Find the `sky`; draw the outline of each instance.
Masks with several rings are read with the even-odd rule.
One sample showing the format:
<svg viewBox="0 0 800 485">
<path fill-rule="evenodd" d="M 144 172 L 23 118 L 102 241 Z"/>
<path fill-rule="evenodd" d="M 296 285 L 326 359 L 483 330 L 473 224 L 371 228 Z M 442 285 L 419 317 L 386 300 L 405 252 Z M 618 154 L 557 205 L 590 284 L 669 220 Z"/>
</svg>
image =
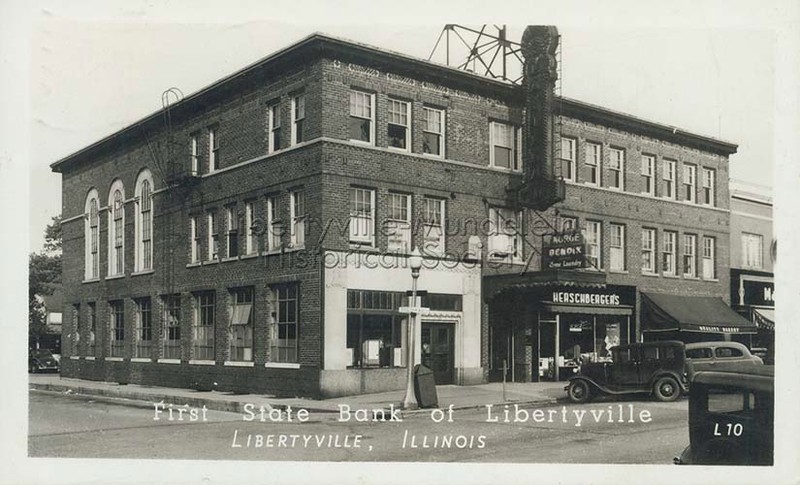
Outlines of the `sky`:
<svg viewBox="0 0 800 485">
<path fill-rule="evenodd" d="M 30 119 L 30 194 L 29 235 L 32 251 L 41 248 L 43 227 L 60 211 L 60 175 L 52 173 L 48 165 L 160 109 L 162 91 L 175 86 L 187 95 L 314 32 L 321 32 L 427 59 L 446 21 L 409 21 L 408 17 L 380 18 L 377 25 L 352 16 L 317 17 L 248 15 L 243 2 L 221 11 L 205 7 L 186 16 L 137 1 L 117 10 L 67 8 L 60 2 L 44 2 L 31 18 L 29 59 Z M 774 173 L 773 116 L 775 108 L 774 73 L 775 32 L 760 24 L 727 25 L 714 16 L 714 22 L 659 25 L 625 22 L 588 23 L 577 12 L 556 23 L 562 36 L 561 95 L 738 144 L 740 149 L 730 160 L 731 177 L 771 188 Z M 519 41 L 525 24 L 544 23 L 533 12 L 524 23 L 508 24 L 509 39 Z M 463 24 L 475 27 L 488 20 L 478 19 Z M 441 46 L 436 57 L 444 62 Z M 518 23 L 524 16 L 512 15 Z"/>
</svg>

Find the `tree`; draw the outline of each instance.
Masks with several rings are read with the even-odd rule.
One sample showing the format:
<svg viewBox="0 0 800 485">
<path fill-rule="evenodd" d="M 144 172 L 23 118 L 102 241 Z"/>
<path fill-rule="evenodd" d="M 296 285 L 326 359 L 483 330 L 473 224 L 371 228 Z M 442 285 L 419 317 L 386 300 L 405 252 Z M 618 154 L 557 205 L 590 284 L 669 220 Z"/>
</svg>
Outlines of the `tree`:
<svg viewBox="0 0 800 485">
<path fill-rule="evenodd" d="M 46 323 L 46 310 L 41 297 L 53 294 L 55 288 L 61 284 L 62 272 L 62 260 L 61 251 L 62 245 L 61 222 L 61 215 L 52 218 L 51 222 L 45 229 L 44 251 L 29 254 L 29 339 L 35 340 L 40 336 L 49 332 Z"/>
<path fill-rule="evenodd" d="M 62 216 L 58 215 L 52 217 L 50 224 L 46 226 L 44 236 L 45 236 L 44 247 L 45 251 L 53 253 L 54 252 L 60 253 L 62 249 L 62 232 L 61 228 Z"/>
</svg>

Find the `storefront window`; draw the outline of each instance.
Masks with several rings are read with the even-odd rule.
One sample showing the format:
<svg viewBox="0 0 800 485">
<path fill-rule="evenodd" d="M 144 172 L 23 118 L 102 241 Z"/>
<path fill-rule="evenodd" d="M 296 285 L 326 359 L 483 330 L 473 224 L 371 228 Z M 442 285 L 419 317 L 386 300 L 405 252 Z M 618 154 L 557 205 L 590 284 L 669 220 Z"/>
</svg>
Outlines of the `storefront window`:
<svg viewBox="0 0 800 485">
<path fill-rule="evenodd" d="M 347 330 L 347 348 L 352 350 L 352 366 L 361 368 L 372 367 L 399 367 L 402 363 L 402 330 L 404 317 L 399 315 L 383 314 L 366 314 L 350 311 L 348 315 Z"/>
</svg>

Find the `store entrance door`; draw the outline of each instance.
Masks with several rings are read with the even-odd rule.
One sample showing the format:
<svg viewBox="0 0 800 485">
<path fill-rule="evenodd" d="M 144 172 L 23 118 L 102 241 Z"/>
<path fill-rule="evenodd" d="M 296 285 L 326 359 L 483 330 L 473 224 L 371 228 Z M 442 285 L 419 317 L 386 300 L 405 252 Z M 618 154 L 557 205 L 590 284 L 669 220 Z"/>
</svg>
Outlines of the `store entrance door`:
<svg viewBox="0 0 800 485">
<path fill-rule="evenodd" d="M 454 383 L 454 325 L 449 323 L 435 323 L 423 322 L 421 330 L 421 361 L 422 365 L 431 369 L 434 374 L 435 382 L 437 385 Z"/>
</svg>

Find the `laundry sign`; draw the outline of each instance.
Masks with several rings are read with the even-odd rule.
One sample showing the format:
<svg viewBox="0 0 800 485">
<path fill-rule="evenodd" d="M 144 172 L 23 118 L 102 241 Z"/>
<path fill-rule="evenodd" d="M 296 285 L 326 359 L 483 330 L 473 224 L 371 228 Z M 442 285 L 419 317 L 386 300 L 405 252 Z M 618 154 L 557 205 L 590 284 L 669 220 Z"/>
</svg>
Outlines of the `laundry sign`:
<svg viewBox="0 0 800 485">
<path fill-rule="evenodd" d="M 542 269 L 577 269 L 586 267 L 586 246 L 584 237 L 582 233 L 578 231 L 553 234 L 545 237 L 543 242 L 542 259 Z"/>
</svg>

